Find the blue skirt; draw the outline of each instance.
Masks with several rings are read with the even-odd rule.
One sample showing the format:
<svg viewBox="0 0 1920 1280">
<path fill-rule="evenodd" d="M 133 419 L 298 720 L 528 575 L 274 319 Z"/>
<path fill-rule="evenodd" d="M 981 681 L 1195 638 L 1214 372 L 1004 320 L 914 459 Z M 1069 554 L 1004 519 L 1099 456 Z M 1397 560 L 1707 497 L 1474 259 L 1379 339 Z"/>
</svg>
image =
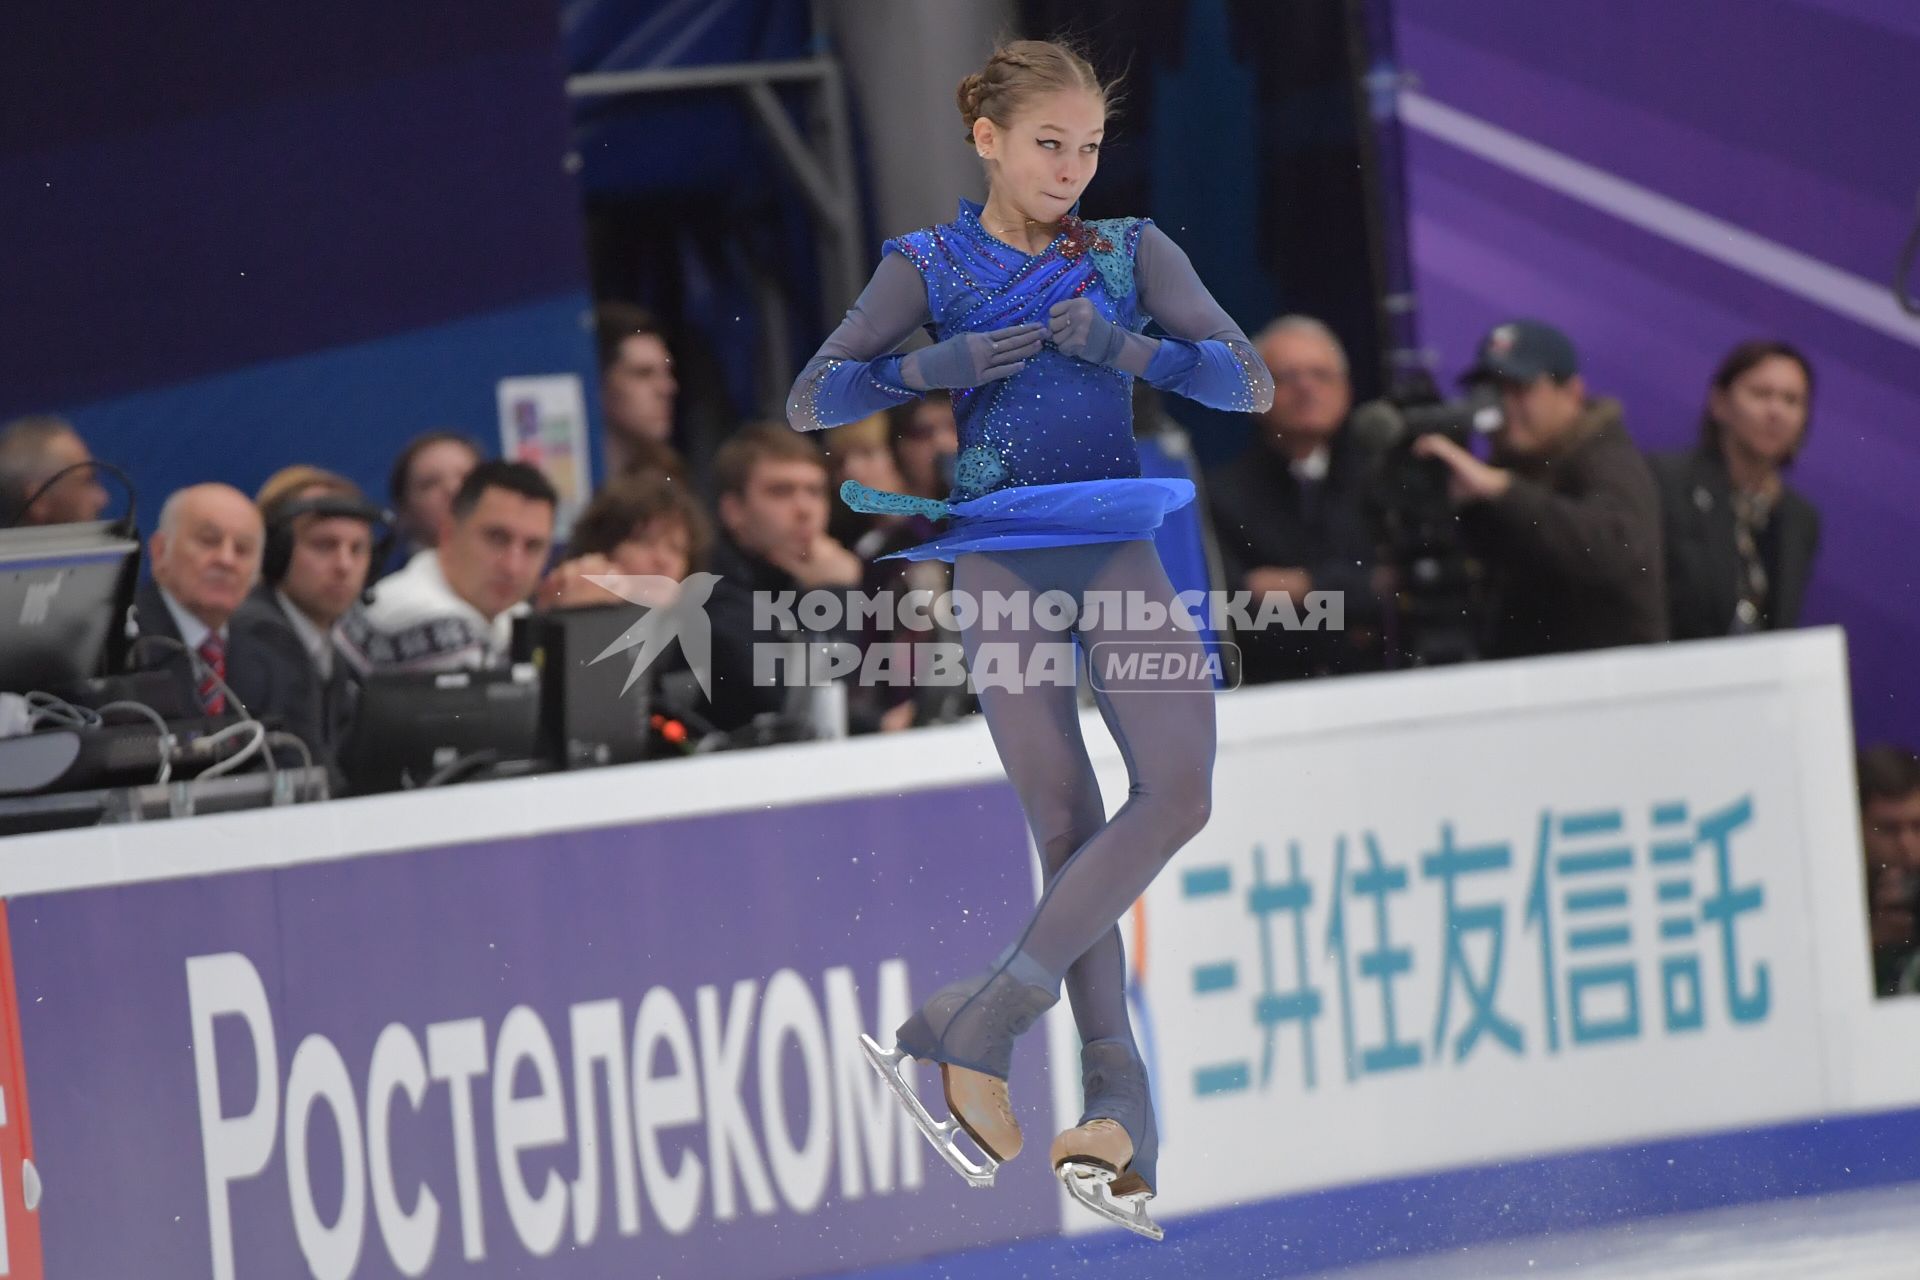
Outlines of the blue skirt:
<svg viewBox="0 0 1920 1280">
<path fill-rule="evenodd" d="M 1196 496 L 1191 480 L 1138 477 L 1100 479 L 1040 485 L 1010 486 L 968 500 L 939 504 L 945 512 L 927 510 L 919 513 L 949 519 L 949 528 L 931 539 L 879 558 L 952 561 L 961 553 L 1124 541 L 1152 537 L 1168 513 L 1190 504 Z M 897 511 L 899 495 L 884 494 L 847 482 L 841 495 L 856 511 Z"/>
</svg>

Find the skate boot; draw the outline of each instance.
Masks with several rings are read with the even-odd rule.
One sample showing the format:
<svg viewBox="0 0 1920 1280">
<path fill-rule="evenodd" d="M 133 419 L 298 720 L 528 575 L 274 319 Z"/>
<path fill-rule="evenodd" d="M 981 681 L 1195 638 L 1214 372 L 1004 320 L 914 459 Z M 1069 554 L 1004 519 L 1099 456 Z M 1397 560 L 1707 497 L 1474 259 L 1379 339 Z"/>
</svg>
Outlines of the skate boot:
<svg viewBox="0 0 1920 1280">
<path fill-rule="evenodd" d="M 1146 1202 L 1155 1195 L 1158 1137 L 1144 1065 L 1127 1039 L 1108 1038 L 1087 1043 L 1082 1050 L 1085 1108 L 1080 1124 L 1055 1138 L 1050 1159 L 1057 1174 L 1074 1200 L 1100 1216 L 1158 1242 L 1165 1233 L 1146 1213 Z"/>
<path fill-rule="evenodd" d="M 1059 999 L 1058 990 L 1033 966 L 1018 955 L 1007 965 L 942 989 L 894 1033 L 896 1047 L 889 1052 L 863 1034 L 861 1047 L 873 1067 L 906 1108 L 910 1117 L 943 1158 L 973 1187 L 992 1186 L 998 1166 L 1017 1156 L 1024 1142 L 1012 1109 L 1007 1086 L 1014 1040 Z M 939 1063 L 950 1119 L 936 1122 L 910 1085 L 900 1064 L 908 1058 Z M 984 1165 L 973 1161 L 955 1139 L 963 1130 L 985 1156 Z"/>
</svg>

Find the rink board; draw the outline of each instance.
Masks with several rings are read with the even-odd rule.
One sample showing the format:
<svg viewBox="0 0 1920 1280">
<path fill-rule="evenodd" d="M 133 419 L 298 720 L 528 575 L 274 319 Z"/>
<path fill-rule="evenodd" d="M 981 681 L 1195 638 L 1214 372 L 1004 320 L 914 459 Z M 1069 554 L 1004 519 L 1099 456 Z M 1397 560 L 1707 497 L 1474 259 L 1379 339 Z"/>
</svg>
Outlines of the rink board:
<svg viewBox="0 0 1920 1280">
<path fill-rule="evenodd" d="M 301 1257 L 321 1276 L 781 1276 L 815 1273 L 1058 1229 L 1050 1178 L 1035 1161 L 1009 1169 L 988 1200 L 945 1171 L 857 1053 L 860 1031 L 886 1040 L 911 1011 L 908 993 L 955 979 L 1017 926 L 1030 893 L 1021 817 L 1002 787 L 966 786 L 485 840 L 278 868 L 14 897 L 9 904 L 37 1166 L 48 1188 L 38 1214 L 49 1276 L 292 1276 Z M 1018 1063 L 1015 1088 L 1044 1097 L 1042 1055 Z M 518 798 L 534 812 L 548 805 L 537 785 Z"/>
<path fill-rule="evenodd" d="M 1848 1007 L 1867 1013 L 1856 836 L 1839 649 L 1829 636 L 1760 649 L 1678 647 L 1659 657 L 1561 660 L 1357 682 L 1337 689 L 1340 703 L 1234 736 L 1217 769 L 1214 820 L 1138 907 L 1140 1005 L 1152 1036 L 1163 1135 L 1161 1208 L 1171 1215 L 1417 1171 L 1820 1115 L 1846 1101 L 1847 1043 L 1826 1025 Z M 1251 1144 L 1272 1154 L 1250 1165 L 1215 1154 Z"/>
<path fill-rule="evenodd" d="M 49 1275 L 454 1275 L 903 1275 L 933 1254 L 946 1274 L 1013 1274 L 1092 1256 L 1212 1275 L 1205 1250 L 1259 1258 L 1260 1274 L 1628 1215 L 1915 1176 L 1877 1144 L 1916 1120 L 1844 1117 L 1920 1106 L 1920 1009 L 1870 1000 L 1840 635 L 1822 632 L 1241 692 L 1222 699 L 1214 816 L 1129 922 L 1136 1009 L 1163 1114 L 1162 1249 L 1122 1237 L 1047 1241 L 1097 1224 L 1062 1202 L 1039 1159 L 1015 1161 L 991 1191 L 969 1191 L 897 1123 L 846 1044 L 852 1027 L 886 1036 L 908 999 L 972 968 L 1012 936 L 1034 887 L 1024 825 L 981 725 L 261 813 L 9 839 L 2 859 L 25 1087 L 9 1089 L 0 1150 L 29 1149 L 47 1191 L 35 1215 Z M 1049 1020 L 1053 1072 L 1023 1053 L 1014 1087 L 1040 1152 L 1049 1088 L 1062 1124 L 1078 1114 L 1071 1022 Z M 1125 796 L 1117 755 L 1094 717 L 1085 726 L 1112 806 Z M 18 1169 L 0 1167 L 11 1235 L 23 1240 Z"/>
</svg>

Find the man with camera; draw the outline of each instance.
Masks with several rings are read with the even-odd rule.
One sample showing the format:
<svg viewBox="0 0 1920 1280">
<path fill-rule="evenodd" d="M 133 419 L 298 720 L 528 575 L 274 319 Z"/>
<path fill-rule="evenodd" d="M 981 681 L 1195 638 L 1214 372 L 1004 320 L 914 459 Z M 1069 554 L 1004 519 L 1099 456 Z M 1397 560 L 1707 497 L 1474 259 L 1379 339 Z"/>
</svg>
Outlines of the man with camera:
<svg viewBox="0 0 1920 1280">
<path fill-rule="evenodd" d="M 1649 468 L 1622 425 L 1618 401 L 1588 397 L 1574 348 L 1565 335 L 1542 323 L 1522 320 L 1500 325 L 1488 334 L 1463 382 L 1497 388 L 1502 412 L 1491 461 L 1483 461 L 1441 433 L 1421 435 L 1412 451 L 1447 467 L 1449 496 L 1459 505 L 1462 536 L 1487 569 L 1492 593 L 1485 657 L 1509 657 L 1659 641 L 1667 639 L 1659 497 Z"/>
</svg>

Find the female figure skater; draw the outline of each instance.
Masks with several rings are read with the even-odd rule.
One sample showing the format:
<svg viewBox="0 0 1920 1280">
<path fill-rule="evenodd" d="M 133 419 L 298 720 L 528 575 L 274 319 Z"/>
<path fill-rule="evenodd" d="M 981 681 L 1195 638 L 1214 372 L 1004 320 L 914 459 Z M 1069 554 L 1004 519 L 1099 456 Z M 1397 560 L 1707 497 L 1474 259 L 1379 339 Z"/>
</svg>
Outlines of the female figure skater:
<svg viewBox="0 0 1920 1280">
<path fill-rule="evenodd" d="M 897 1031 L 892 1052 L 863 1037 L 868 1057 L 942 1156 L 973 1185 L 986 1186 L 1023 1143 L 1006 1091 L 1014 1040 L 1066 991 L 1083 1043 L 1084 1119 L 1054 1142 L 1051 1162 L 1076 1199 L 1099 1214 L 1158 1240 L 1143 1203 L 1155 1193 L 1157 1142 L 1146 1073 L 1129 1024 L 1119 920 L 1169 859 L 1207 823 L 1215 745 L 1213 686 L 1150 537 L 1167 512 L 1194 499 L 1191 482 L 1142 478 L 1130 420 L 1134 377 L 1221 409 L 1259 412 L 1271 404 L 1272 380 L 1241 331 L 1213 300 L 1176 244 L 1145 219 L 1082 222 L 1076 204 L 1096 169 L 1107 109 L 1106 90 L 1084 58 L 1053 42 L 1008 43 L 958 87 L 959 107 L 990 180 L 985 206 L 963 200 L 954 221 L 889 240 L 871 283 L 795 383 L 787 414 L 800 431 L 837 425 L 938 388 L 950 389 L 961 432 L 953 494 L 945 502 L 843 485 L 843 496 L 856 510 L 923 514 L 951 521 L 946 532 L 895 555 L 953 561 L 955 593 L 979 601 L 1063 592 L 1081 607 L 1073 632 L 1083 650 L 1152 647 L 1184 680 L 1142 678 L 1149 663 L 1094 676 L 1096 701 L 1128 764 L 1127 803 L 1107 821 L 1069 684 L 979 688 L 980 704 L 1046 866 L 1046 888 L 1022 934 L 982 972 L 937 992 Z M 1031 618 L 982 611 L 961 641 L 975 675 L 983 643 L 1027 662 L 1049 638 Z M 900 1068 L 905 1057 L 940 1063 L 950 1121 L 934 1121 Z M 1128 601 L 1119 618 L 1085 607 L 1093 591 Z M 937 341 L 902 357 L 894 348 L 922 325 Z M 977 1166 L 954 1141 L 963 1128 L 988 1159 Z M 1155 604 L 1168 620 L 1151 630 L 1138 626 Z M 1150 318 L 1170 336 L 1144 336 Z"/>
</svg>

